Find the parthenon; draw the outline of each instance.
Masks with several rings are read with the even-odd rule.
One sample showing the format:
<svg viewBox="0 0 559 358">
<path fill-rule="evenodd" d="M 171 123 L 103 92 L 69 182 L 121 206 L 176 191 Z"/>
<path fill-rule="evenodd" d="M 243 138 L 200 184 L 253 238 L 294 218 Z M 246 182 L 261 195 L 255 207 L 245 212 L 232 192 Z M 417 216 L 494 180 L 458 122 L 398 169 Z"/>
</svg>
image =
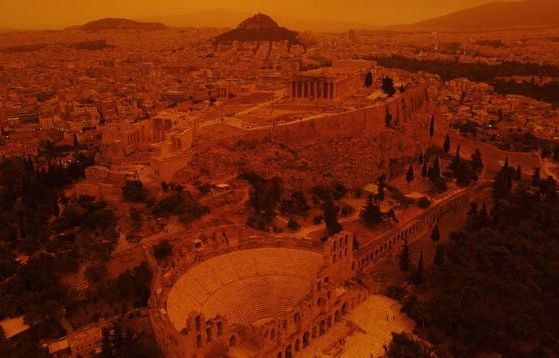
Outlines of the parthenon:
<svg viewBox="0 0 559 358">
<path fill-rule="evenodd" d="M 298 76 L 291 79 L 289 93 L 292 98 L 300 98 L 319 99 L 332 100 L 337 98 L 337 84 L 339 80 L 329 77 Z"/>
</svg>

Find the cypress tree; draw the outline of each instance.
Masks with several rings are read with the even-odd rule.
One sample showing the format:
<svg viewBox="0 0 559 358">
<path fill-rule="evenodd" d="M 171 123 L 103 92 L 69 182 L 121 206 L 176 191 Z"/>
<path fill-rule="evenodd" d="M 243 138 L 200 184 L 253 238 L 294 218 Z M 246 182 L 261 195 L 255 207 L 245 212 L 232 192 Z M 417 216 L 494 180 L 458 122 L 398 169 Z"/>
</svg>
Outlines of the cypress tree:
<svg viewBox="0 0 559 358">
<path fill-rule="evenodd" d="M 535 186 L 539 186 L 540 182 L 540 168 L 535 168 L 532 177 L 532 185 Z"/>
<path fill-rule="evenodd" d="M 342 230 L 342 226 L 339 224 L 337 216 L 337 211 L 331 198 L 327 199 L 324 205 L 324 219 L 326 226 L 327 231 L 329 236 L 335 235 Z"/>
<path fill-rule="evenodd" d="M 430 124 L 429 131 L 430 138 L 433 138 L 435 131 L 435 119 L 434 115 L 432 115 Z"/>
<path fill-rule="evenodd" d="M 442 245 L 438 244 L 436 247 L 436 249 L 434 259 L 434 265 L 441 267 L 444 265 L 444 249 Z"/>
<path fill-rule="evenodd" d="M 378 223 L 382 222 L 382 213 L 379 206 L 374 204 L 372 195 L 369 194 L 366 206 L 360 214 L 360 218 L 365 224 L 369 226 L 373 226 Z"/>
<path fill-rule="evenodd" d="M 431 240 L 434 242 L 438 242 L 440 239 L 440 230 L 438 224 L 436 224 L 433 228 L 431 235 Z"/>
<path fill-rule="evenodd" d="M 368 89 L 369 88 L 371 87 L 373 83 L 373 79 L 372 72 L 369 70 L 366 75 L 365 78 L 365 85 Z"/>
<path fill-rule="evenodd" d="M 399 257 L 399 265 L 400 269 L 404 272 L 408 272 L 410 267 L 410 266 L 409 246 L 407 240 L 405 240 L 401 251 Z"/>
<path fill-rule="evenodd" d="M 421 284 L 423 282 L 424 260 L 423 251 L 422 249 L 421 253 L 416 271 L 414 276 L 413 279 L 414 284 L 417 285 Z"/>
<path fill-rule="evenodd" d="M 406 180 L 408 183 L 408 184 L 414 180 L 414 174 L 413 167 L 410 165 L 407 172 L 406 176 Z"/>
<path fill-rule="evenodd" d="M 448 133 L 445 138 L 445 141 L 443 147 L 445 153 L 448 153 L 450 149 L 450 139 L 448 135 Z"/>
</svg>

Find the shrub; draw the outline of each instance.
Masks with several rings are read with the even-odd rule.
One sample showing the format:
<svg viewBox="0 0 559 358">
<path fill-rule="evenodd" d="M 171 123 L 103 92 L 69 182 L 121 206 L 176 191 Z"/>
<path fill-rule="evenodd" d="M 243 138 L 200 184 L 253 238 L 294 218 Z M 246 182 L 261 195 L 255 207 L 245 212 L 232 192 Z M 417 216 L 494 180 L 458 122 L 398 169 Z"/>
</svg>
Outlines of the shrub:
<svg viewBox="0 0 559 358">
<path fill-rule="evenodd" d="M 386 288 L 385 292 L 386 296 L 397 300 L 400 301 L 404 298 L 406 294 L 406 290 L 402 287 L 397 285 L 391 285 Z"/>
<path fill-rule="evenodd" d="M 425 209 L 429 207 L 431 204 L 430 200 L 426 197 L 421 197 L 417 202 L 418 207 Z"/>
<path fill-rule="evenodd" d="M 122 188 L 123 194 L 126 200 L 134 202 L 145 202 L 147 198 L 147 192 L 144 187 L 142 182 L 138 180 L 126 180 L 126 181 Z"/>
<path fill-rule="evenodd" d="M 301 226 L 300 225 L 295 219 L 290 219 L 287 224 L 288 229 L 289 229 L 293 231 L 299 230 Z"/>
<path fill-rule="evenodd" d="M 153 247 L 153 256 L 159 261 L 163 259 L 172 255 L 172 247 L 169 242 L 168 240 L 163 240 Z"/>
</svg>

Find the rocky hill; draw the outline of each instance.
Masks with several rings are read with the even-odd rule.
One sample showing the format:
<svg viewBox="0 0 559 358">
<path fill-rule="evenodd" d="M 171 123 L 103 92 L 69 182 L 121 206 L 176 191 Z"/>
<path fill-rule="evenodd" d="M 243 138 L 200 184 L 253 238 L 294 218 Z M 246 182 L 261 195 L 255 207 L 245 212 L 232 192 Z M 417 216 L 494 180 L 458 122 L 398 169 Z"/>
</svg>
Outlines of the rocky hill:
<svg viewBox="0 0 559 358">
<path fill-rule="evenodd" d="M 295 43 L 299 41 L 297 39 L 298 33 L 287 29 L 278 25 L 278 23 L 268 16 L 264 14 L 257 14 L 241 22 L 238 27 L 219 36 L 215 39 L 217 43 L 238 41 L 242 42 L 263 41 L 289 41 Z"/>
</svg>

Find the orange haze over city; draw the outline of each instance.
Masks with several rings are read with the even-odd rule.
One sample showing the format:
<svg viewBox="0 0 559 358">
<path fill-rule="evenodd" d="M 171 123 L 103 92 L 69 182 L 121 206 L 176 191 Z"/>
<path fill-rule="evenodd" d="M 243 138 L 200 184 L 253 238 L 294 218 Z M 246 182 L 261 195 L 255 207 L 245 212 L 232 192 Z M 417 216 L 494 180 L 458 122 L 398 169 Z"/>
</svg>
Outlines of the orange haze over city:
<svg viewBox="0 0 559 358">
<path fill-rule="evenodd" d="M 31 29 L 67 27 L 103 17 L 121 17 L 137 19 L 182 14 L 188 14 L 218 9 L 228 11 L 247 13 L 264 12 L 274 16 L 283 16 L 298 19 L 322 19 L 353 22 L 373 26 L 383 26 L 397 24 L 413 23 L 461 9 L 490 2 L 489 0 L 350 0 L 346 1 L 330 0 L 317 1 L 311 0 L 286 0 L 282 1 L 270 0 L 238 0 L 234 1 L 222 0 L 191 1 L 187 0 L 100 0 L 96 1 L 86 0 L 82 1 L 66 0 L 2 0 L 2 10 L 0 14 L 0 28 Z"/>
</svg>

